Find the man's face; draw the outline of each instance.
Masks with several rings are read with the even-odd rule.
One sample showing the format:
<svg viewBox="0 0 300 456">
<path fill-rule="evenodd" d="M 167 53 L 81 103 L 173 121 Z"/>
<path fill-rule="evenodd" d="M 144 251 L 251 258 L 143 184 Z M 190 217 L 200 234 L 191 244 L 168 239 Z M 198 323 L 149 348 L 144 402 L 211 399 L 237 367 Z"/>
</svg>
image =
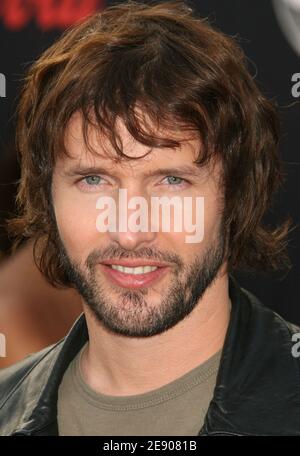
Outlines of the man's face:
<svg viewBox="0 0 300 456">
<path fill-rule="evenodd" d="M 86 309 L 108 331 L 130 337 L 147 337 L 161 333 L 176 325 L 191 313 L 225 261 L 225 235 L 222 220 L 223 204 L 219 181 L 220 175 L 220 163 L 202 169 L 193 163 L 201 146 L 199 139 L 172 133 L 171 138 L 186 138 L 179 149 L 154 148 L 146 157 L 141 158 L 149 149 L 132 138 L 121 121 L 118 125 L 126 154 L 137 159 L 133 160 L 122 159 L 118 164 L 113 159 L 118 155 L 114 152 L 109 155 L 100 150 L 106 139 L 98 137 L 95 131 L 90 132 L 90 143 L 102 155 L 96 156 L 86 149 L 81 130 L 81 118 L 76 114 L 71 120 L 66 133 L 66 146 L 71 157 L 60 157 L 57 161 L 53 172 L 52 191 L 53 206 L 58 230 L 57 236 L 65 268 L 71 280 L 83 298 Z M 127 201 L 134 197 L 141 197 L 148 205 L 148 230 L 134 232 L 130 229 L 100 232 L 96 224 L 99 211 L 97 203 L 104 197 L 109 197 L 116 202 L 116 221 L 119 219 L 119 189 L 127 190 Z M 197 217 L 197 197 L 202 197 L 204 202 L 204 217 L 200 221 L 204 229 L 204 238 L 200 241 L 188 243 L 186 237 L 191 235 L 183 222 L 182 231 L 176 232 L 173 225 L 175 213 L 171 211 L 170 229 L 162 231 L 160 222 L 153 231 L 151 223 L 151 202 L 153 197 L 164 197 L 171 198 L 177 196 L 182 202 L 186 196 L 193 203 L 181 213 L 185 216 L 190 215 L 194 224 Z M 137 210 L 128 206 L 128 218 Z"/>
</svg>

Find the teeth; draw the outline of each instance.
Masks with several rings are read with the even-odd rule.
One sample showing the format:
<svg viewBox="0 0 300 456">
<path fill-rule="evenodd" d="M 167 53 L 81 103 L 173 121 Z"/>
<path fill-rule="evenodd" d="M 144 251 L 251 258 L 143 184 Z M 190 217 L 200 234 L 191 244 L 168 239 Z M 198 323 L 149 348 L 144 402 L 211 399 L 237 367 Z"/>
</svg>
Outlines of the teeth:
<svg viewBox="0 0 300 456">
<path fill-rule="evenodd" d="M 112 269 L 114 269 L 120 272 L 128 274 L 135 274 L 135 275 L 148 273 L 153 271 L 157 269 L 157 267 L 151 266 L 141 266 L 132 268 L 128 267 L 125 267 L 117 265 L 111 265 Z"/>
</svg>

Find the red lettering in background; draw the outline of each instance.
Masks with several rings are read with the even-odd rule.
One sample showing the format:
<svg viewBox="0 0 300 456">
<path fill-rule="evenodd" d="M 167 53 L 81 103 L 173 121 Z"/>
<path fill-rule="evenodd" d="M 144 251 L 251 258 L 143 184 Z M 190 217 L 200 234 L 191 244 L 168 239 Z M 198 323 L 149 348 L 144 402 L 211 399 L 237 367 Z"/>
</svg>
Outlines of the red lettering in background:
<svg viewBox="0 0 300 456">
<path fill-rule="evenodd" d="M 13 30 L 18 30 L 24 28 L 31 20 L 35 20 L 38 26 L 43 30 L 47 30 L 55 28 L 64 29 L 88 15 L 98 10 L 103 10 L 103 0 L 0 0 L 0 18 L 6 28 Z"/>
<path fill-rule="evenodd" d="M 32 15 L 30 6 L 28 1 L 20 0 L 2 0 L 1 5 L 0 16 L 5 26 L 10 29 L 20 29 L 30 21 Z"/>
</svg>

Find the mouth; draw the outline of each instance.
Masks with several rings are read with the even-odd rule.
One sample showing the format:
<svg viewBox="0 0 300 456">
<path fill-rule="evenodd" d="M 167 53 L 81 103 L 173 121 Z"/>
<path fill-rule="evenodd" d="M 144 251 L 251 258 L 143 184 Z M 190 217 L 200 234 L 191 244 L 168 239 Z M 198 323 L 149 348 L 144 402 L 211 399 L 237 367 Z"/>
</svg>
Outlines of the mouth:
<svg viewBox="0 0 300 456">
<path fill-rule="evenodd" d="M 101 263 L 100 266 L 105 275 L 112 283 L 125 288 L 143 288 L 151 285 L 161 279 L 165 275 L 169 268 L 169 266 L 156 263 L 145 263 L 137 262 L 133 265 L 134 261 L 130 263 L 126 262 L 120 262 L 116 263 L 110 262 L 112 263 Z"/>
</svg>

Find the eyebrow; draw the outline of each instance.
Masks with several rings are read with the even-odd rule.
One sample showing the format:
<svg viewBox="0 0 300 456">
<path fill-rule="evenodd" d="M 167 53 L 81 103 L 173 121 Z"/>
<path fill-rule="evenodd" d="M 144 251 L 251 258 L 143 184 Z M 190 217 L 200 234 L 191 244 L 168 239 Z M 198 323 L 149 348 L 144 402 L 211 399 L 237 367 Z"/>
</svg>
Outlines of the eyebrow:
<svg viewBox="0 0 300 456">
<path fill-rule="evenodd" d="M 201 167 L 196 165 L 183 165 L 183 166 L 163 168 L 156 169 L 147 171 L 144 173 L 142 173 L 143 177 L 152 177 L 164 175 L 181 175 L 195 177 L 199 177 L 201 171 Z M 74 167 L 69 169 L 64 172 L 65 175 L 71 177 L 80 176 L 84 176 L 100 174 L 108 176 L 113 176 L 113 173 L 109 170 L 103 167 L 96 166 L 94 167 Z"/>
</svg>

